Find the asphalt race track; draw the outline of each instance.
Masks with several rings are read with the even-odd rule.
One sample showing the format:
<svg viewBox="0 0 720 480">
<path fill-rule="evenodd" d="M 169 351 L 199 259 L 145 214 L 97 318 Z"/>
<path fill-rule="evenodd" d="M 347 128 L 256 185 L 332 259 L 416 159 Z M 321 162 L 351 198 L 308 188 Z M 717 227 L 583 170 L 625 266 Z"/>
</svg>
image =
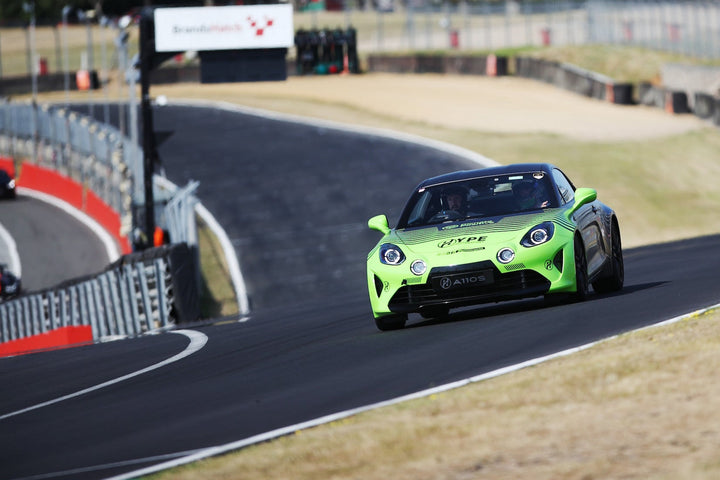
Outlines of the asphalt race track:
<svg viewBox="0 0 720 480">
<path fill-rule="evenodd" d="M 14 238 L 21 261 L 23 290 L 27 292 L 52 287 L 66 280 L 100 272 L 108 265 L 108 255 L 100 239 L 84 224 L 53 205 L 19 193 L 16 199 L 0 201 L 0 222 Z"/>
<path fill-rule="evenodd" d="M 175 130 L 160 147 L 161 158 L 171 180 L 182 185 L 190 177 L 202 181 L 199 197 L 227 230 L 239 252 L 246 280 L 253 283 L 254 312 L 249 321 L 190 327 L 209 338 L 204 347 L 186 358 L 79 396 L 44 406 L 38 405 L 130 374 L 180 353 L 190 344 L 186 335 L 174 333 L 0 360 L 0 479 L 35 478 L 101 478 L 128 472 L 203 448 L 223 444 L 351 408 L 366 405 L 479 374 L 651 324 L 718 303 L 717 276 L 720 260 L 716 250 L 720 235 L 626 251 L 626 288 L 614 295 L 593 295 L 584 303 L 548 306 L 539 298 L 455 311 L 446 322 L 426 321 L 414 316 L 405 330 L 382 333 L 375 329 L 364 289 L 365 244 L 371 247 L 377 237 L 359 228 L 372 213 L 388 212 L 392 223 L 410 190 L 422 177 L 463 165 L 458 159 L 396 142 L 293 125 L 224 112 L 200 112 L 196 120 L 196 109 L 173 107 L 156 113 L 158 129 Z M 216 141 L 193 122 L 206 124 L 219 135 Z M 255 270 L 282 269 L 255 277 Z M 350 245 L 351 253 L 334 244 Z M 303 268 L 318 264 L 309 274 Z M 325 207 L 332 193 L 338 197 Z"/>
</svg>

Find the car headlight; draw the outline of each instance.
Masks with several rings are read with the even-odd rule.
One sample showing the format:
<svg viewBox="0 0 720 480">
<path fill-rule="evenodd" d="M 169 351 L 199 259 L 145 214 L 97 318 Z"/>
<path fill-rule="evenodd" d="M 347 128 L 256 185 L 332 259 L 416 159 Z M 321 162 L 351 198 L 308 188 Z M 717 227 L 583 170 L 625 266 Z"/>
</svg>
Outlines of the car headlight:
<svg viewBox="0 0 720 480">
<path fill-rule="evenodd" d="M 505 264 L 510 263 L 515 257 L 515 252 L 510 248 L 504 248 L 497 252 L 497 259 L 500 263 Z"/>
<path fill-rule="evenodd" d="M 546 243 L 553 237 L 554 231 L 554 224 L 551 222 L 545 222 L 534 227 L 525 235 L 520 243 L 526 247 L 534 247 Z"/>
<path fill-rule="evenodd" d="M 399 247 L 393 244 L 383 244 L 380 248 L 379 253 L 381 262 L 388 265 L 399 265 L 403 263 L 405 259 L 405 255 Z"/>
<path fill-rule="evenodd" d="M 8 188 L 13 189 L 15 188 L 15 181 L 13 178 L 8 184 Z"/>
<path fill-rule="evenodd" d="M 426 263 L 422 260 L 415 260 L 411 265 L 410 269 L 412 273 L 418 276 L 422 276 L 426 271 L 427 267 Z"/>
</svg>

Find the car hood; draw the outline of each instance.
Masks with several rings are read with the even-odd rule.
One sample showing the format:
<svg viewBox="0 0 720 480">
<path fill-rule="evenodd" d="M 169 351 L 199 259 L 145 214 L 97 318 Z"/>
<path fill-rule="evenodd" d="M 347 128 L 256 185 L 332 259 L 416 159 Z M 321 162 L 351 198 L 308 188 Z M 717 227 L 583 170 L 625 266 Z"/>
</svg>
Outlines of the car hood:
<svg viewBox="0 0 720 480">
<path fill-rule="evenodd" d="M 557 209 L 553 209 L 538 213 L 466 220 L 461 222 L 447 223 L 425 227 L 397 230 L 393 232 L 400 243 L 416 254 L 429 255 L 438 255 L 483 250 L 487 248 L 493 249 L 517 242 L 533 227 L 545 221 L 553 221 L 558 222 L 560 218 Z"/>
</svg>

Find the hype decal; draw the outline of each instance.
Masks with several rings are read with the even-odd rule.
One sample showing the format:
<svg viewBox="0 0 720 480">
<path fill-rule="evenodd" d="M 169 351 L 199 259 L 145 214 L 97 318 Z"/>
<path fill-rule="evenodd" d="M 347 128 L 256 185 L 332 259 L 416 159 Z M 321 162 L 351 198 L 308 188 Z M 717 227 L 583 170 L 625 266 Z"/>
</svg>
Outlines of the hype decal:
<svg viewBox="0 0 720 480">
<path fill-rule="evenodd" d="M 484 236 L 464 236 L 462 237 L 458 237 L 445 240 L 442 241 L 437 244 L 439 248 L 444 248 L 452 246 L 465 245 L 475 243 L 482 242 L 487 238 Z"/>
</svg>

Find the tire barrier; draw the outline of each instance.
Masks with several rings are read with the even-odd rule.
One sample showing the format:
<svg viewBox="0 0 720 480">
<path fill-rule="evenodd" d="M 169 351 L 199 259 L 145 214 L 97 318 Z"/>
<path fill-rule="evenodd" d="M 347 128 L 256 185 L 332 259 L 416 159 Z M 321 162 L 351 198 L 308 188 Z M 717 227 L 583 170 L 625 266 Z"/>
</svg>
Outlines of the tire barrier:
<svg viewBox="0 0 720 480">
<path fill-rule="evenodd" d="M 709 119 L 714 118 L 717 107 L 718 99 L 709 94 L 696 92 L 694 95 L 694 107 L 693 111 L 696 116 L 703 119 Z"/>
<path fill-rule="evenodd" d="M 633 84 L 618 82 L 609 77 L 590 71 L 582 69 L 574 65 L 529 57 L 517 57 L 515 61 L 516 65 L 515 72 L 517 76 L 542 81 L 587 97 L 604 100 L 614 104 L 630 105 L 635 103 L 633 96 L 634 89 Z"/>
<path fill-rule="evenodd" d="M 683 114 L 692 112 L 689 107 L 687 94 L 684 92 L 671 90 L 666 88 L 656 86 L 646 82 L 641 82 L 638 88 L 638 102 L 643 105 L 664 109 L 666 112 L 674 114 Z"/>
<path fill-rule="evenodd" d="M 53 288 L 29 294 L 0 303 L 0 356 L 84 343 L 90 343 L 118 337 L 133 337 L 150 331 L 170 328 L 175 324 L 194 321 L 199 318 L 199 300 L 195 281 L 196 275 L 193 249 L 185 244 L 175 244 L 124 256 L 97 275 L 68 281 Z"/>
<path fill-rule="evenodd" d="M 509 62 L 507 57 L 491 55 L 484 56 L 442 55 L 415 54 L 417 55 L 368 55 L 368 70 L 374 72 L 397 73 L 430 73 L 476 75 L 493 76 L 504 76 L 509 74 Z"/>
<path fill-rule="evenodd" d="M 298 75 L 317 74 L 360 73 L 357 49 L 357 33 L 354 28 L 350 27 L 344 30 L 339 29 L 306 30 L 300 29 L 296 32 L 294 40 L 296 51 L 296 71 Z"/>
</svg>

